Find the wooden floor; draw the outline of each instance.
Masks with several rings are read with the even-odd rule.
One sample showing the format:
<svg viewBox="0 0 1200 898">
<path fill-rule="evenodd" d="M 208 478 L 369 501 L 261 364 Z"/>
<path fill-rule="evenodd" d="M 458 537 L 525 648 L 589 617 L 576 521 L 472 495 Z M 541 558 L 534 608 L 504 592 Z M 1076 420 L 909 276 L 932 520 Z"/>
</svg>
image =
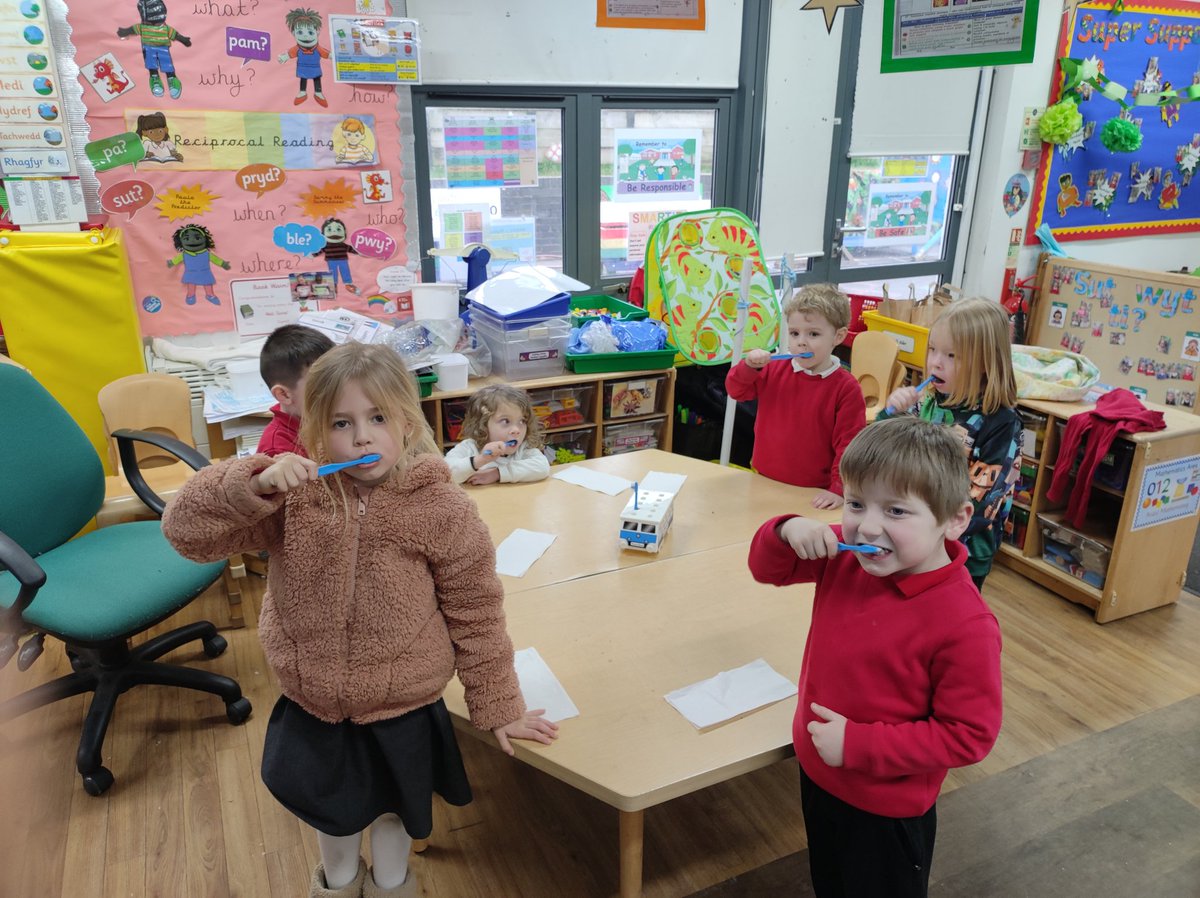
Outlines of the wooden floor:
<svg viewBox="0 0 1200 898">
<path fill-rule="evenodd" d="M 241 728 L 227 724 L 220 700 L 159 687 L 137 687 L 121 699 L 105 745 L 104 760 L 117 779 L 113 788 L 99 799 L 87 796 L 74 772 L 74 754 L 86 697 L 78 697 L 31 713 L 0 728 L 0 895 L 76 898 L 112 898 L 143 895 L 284 898 L 307 895 L 310 871 L 317 859 L 313 836 L 276 804 L 260 783 L 258 771 L 266 722 L 277 692 L 253 631 L 263 581 L 252 579 L 246 591 L 248 628 L 225 632 L 231 648 L 215 662 L 188 648 L 175 653 L 180 662 L 211 667 L 238 679 L 256 710 Z M 986 583 L 985 595 L 998 616 L 1004 633 L 1005 721 L 998 745 L 982 764 L 950 774 L 946 790 L 980 780 L 1200 692 L 1200 599 L 1185 593 L 1178 604 L 1099 627 L 1086 611 L 999 567 Z M 617 890 L 617 812 L 471 739 L 461 740 L 477 800 L 463 810 L 436 806 L 433 844 L 412 863 L 424 894 L 446 898 L 482 896 L 610 896 Z M 787 762 L 646 812 L 645 895 L 685 896 L 794 852 L 805 846 L 794 763 Z M 24 675 L 12 663 L 0 673 L 0 699 L 67 671 L 60 645 L 49 645 L 46 654 Z M 218 587 L 172 623 L 205 616 L 221 624 L 226 614 Z"/>
</svg>

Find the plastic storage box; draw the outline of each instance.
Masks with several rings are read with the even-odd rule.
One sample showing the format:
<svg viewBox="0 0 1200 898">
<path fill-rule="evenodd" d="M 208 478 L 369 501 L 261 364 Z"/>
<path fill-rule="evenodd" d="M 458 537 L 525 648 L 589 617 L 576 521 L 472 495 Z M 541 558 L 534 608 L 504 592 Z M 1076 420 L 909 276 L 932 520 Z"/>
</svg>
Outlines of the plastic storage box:
<svg viewBox="0 0 1200 898">
<path fill-rule="evenodd" d="M 462 439 L 461 433 L 466 409 L 468 402 L 467 398 L 459 400 L 444 400 L 442 405 L 445 439 L 456 442 Z"/>
<path fill-rule="evenodd" d="M 913 324 L 886 317 L 875 311 L 863 311 L 862 317 L 866 324 L 867 329 L 884 333 L 893 338 L 899 345 L 898 360 L 919 367 L 925 367 L 929 329 L 923 326 Z"/>
<path fill-rule="evenodd" d="M 604 430 L 603 439 L 603 455 L 613 455 L 645 449 L 659 448 L 664 421 L 660 419 L 608 425 Z"/>
<path fill-rule="evenodd" d="M 492 355 L 493 373 L 514 381 L 563 374 L 570 329 L 566 319 L 548 319 L 538 324 L 522 328 L 498 329 L 487 318 L 477 317 L 472 319 L 477 333 L 487 344 Z"/>
<path fill-rule="evenodd" d="M 1022 424 L 1021 447 L 1022 454 L 1027 457 L 1036 459 L 1041 457 L 1048 420 L 1046 415 L 1024 408 L 1018 408 L 1017 412 Z"/>
<path fill-rule="evenodd" d="M 1029 516 L 1029 510 L 1013 507 L 1005 523 L 1004 531 L 1002 536 L 1004 541 L 1019 548 L 1023 547 L 1026 539 Z"/>
<path fill-rule="evenodd" d="M 570 304 L 570 323 L 572 327 L 578 327 L 599 317 L 595 314 L 587 314 L 588 310 L 604 310 L 616 320 L 628 321 L 648 319 L 648 311 L 606 294 L 587 294 L 572 297 Z"/>
<path fill-rule="evenodd" d="M 643 379 L 627 381 L 615 381 L 605 384 L 604 393 L 604 417 L 609 418 L 618 418 L 649 414 L 658 411 L 658 398 L 661 394 L 662 376 Z"/>
<path fill-rule="evenodd" d="M 1076 530 L 1067 526 L 1049 515 L 1038 514 L 1038 522 L 1042 531 L 1043 549 L 1043 559 L 1098 589 L 1103 588 L 1111 553 L 1111 547 Z"/>
<path fill-rule="evenodd" d="M 586 459 L 590 454 L 594 437 L 595 427 L 590 427 L 583 429 L 561 432 L 547 435 L 546 439 L 545 450 L 551 465 L 563 464 Z"/>
<path fill-rule="evenodd" d="M 534 413 L 542 423 L 543 428 L 550 429 L 573 426 L 587 423 L 591 418 L 592 400 L 594 385 L 552 388 L 530 391 L 529 395 Z"/>
<path fill-rule="evenodd" d="M 640 352 L 595 353 L 585 354 L 566 354 L 567 366 L 576 373 L 598 373 L 641 370 L 664 370 L 673 366 L 677 352 L 673 345 L 667 343 L 665 349 Z"/>
<path fill-rule="evenodd" d="M 421 398 L 427 398 L 432 394 L 432 390 L 438 379 L 435 371 L 430 367 L 418 368 L 415 373 L 418 382 L 419 390 L 419 394 Z"/>
</svg>

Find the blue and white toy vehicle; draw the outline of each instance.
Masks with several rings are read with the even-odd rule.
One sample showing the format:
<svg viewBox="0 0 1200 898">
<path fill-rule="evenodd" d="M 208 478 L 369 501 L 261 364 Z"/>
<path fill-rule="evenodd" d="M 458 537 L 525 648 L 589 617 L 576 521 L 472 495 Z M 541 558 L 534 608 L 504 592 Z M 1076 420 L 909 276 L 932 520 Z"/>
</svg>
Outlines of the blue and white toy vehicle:
<svg viewBox="0 0 1200 898">
<path fill-rule="evenodd" d="M 621 515 L 619 539 L 623 547 L 657 554 L 672 522 L 674 493 L 639 489 L 634 497 L 630 498 Z"/>
</svg>

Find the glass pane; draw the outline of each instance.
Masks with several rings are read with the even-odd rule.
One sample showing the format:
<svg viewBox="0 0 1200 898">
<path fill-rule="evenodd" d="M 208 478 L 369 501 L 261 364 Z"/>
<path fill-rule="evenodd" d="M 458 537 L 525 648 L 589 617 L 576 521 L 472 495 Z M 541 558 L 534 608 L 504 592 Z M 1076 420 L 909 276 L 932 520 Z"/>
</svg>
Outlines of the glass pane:
<svg viewBox="0 0 1200 898">
<path fill-rule="evenodd" d="M 601 164 L 600 168 L 601 216 L 601 269 L 603 278 L 630 277 L 643 262 L 647 237 L 658 221 L 677 213 L 711 208 L 714 159 L 714 134 L 717 122 L 717 110 L 602 109 L 601 114 Z"/>
<path fill-rule="evenodd" d="M 563 113 L 561 109 L 443 107 L 427 108 L 431 216 L 435 247 L 458 249 L 472 243 L 485 243 L 494 251 L 488 274 L 494 276 L 511 263 L 499 257 L 506 253 L 519 260 L 562 270 L 563 222 L 562 154 Z M 466 264 L 451 256 L 437 259 L 437 281 L 466 284 Z"/>
<path fill-rule="evenodd" d="M 842 270 L 875 266 L 934 262 L 943 259 L 947 216 L 954 177 L 955 156 L 950 155 L 852 157 L 840 263 Z"/>
</svg>

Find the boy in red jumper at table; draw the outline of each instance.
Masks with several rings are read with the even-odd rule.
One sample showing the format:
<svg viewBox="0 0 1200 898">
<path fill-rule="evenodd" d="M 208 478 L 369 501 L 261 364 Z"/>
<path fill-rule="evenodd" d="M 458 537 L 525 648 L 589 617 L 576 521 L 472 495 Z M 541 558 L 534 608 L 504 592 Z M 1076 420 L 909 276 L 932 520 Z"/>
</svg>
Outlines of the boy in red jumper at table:
<svg viewBox="0 0 1200 898">
<path fill-rule="evenodd" d="M 273 418 L 261 436 L 256 451 L 273 457 L 290 451 L 307 457 L 299 441 L 299 434 L 308 370 L 317 359 L 335 345 L 326 335 L 314 329 L 297 324 L 288 324 L 275 329 L 264 343 L 260 356 L 260 374 L 278 403 L 270 409 Z"/>
<path fill-rule="evenodd" d="M 865 401 L 857 381 L 831 354 L 847 335 L 850 315 L 849 299 L 830 284 L 804 286 L 784 304 L 783 312 L 788 328 L 788 351 L 794 358 L 774 361 L 766 350 L 751 350 L 726 376 L 726 390 L 737 401 L 758 400 L 752 465 L 759 474 L 798 486 L 819 488 L 811 503 L 818 508 L 838 508 L 842 503 L 842 486 L 837 464 L 847 444 L 865 425 Z"/>
<path fill-rule="evenodd" d="M 999 627 L 964 566 L 967 550 L 958 539 L 973 515 L 967 464 L 960 441 L 946 427 L 907 417 L 875 423 L 853 439 L 840 460 L 846 500 L 840 527 L 788 514 L 768 521 L 758 530 L 750 548 L 749 567 L 756 580 L 776 585 L 815 582 L 815 598 L 799 681 L 799 701 L 793 727 L 814 892 L 819 896 L 926 896 L 936 830 L 936 797 L 949 768 L 975 764 L 987 755 L 999 734 L 1002 712 Z M 878 547 L 878 552 L 838 551 L 838 543 Z"/>
</svg>

